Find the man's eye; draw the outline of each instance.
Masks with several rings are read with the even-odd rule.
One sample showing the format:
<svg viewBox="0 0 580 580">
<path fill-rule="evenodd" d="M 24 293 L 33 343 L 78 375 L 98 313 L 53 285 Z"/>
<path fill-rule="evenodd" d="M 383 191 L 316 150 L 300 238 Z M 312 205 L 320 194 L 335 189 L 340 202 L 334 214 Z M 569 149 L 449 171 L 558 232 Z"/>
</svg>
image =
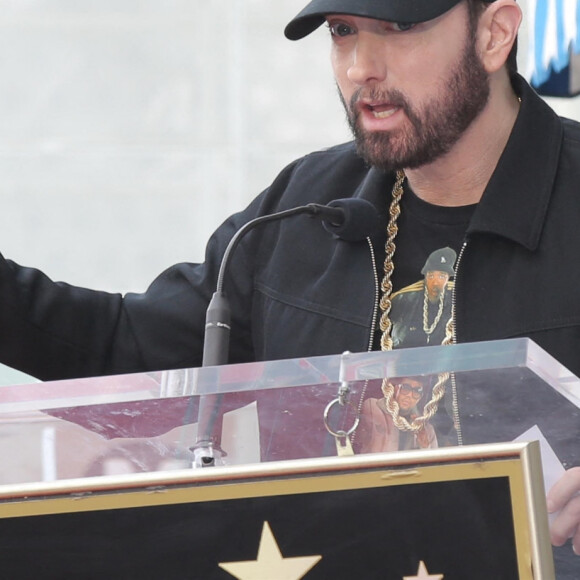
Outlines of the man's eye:
<svg viewBox="0 0 580 580">
<path fill-rule="evenodd" d="M 348 25 L 344 23 L 336 23 L 328 25 L 330 32 L 332 36 L 341 37 L 345 37 L 349 35 L 354 34 L 354 29 Z"/>
<path fill-rule="evenodd" d="M 415 23 L 395 22 L 391 24 L 393 25 L 393 27 L 396 31 L 403 32 L 410 30 L 416 26 L 416 24 Z"/>
</svg>

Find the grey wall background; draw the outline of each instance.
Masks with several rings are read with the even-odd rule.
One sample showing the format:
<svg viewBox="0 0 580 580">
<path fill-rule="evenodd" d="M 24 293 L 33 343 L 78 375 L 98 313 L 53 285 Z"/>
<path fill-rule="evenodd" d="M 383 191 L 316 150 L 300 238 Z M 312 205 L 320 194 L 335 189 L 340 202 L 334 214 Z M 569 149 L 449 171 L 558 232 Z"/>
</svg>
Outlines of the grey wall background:
<svg viewBox="0 0 580 580">
<path fill-rule="evenodd" d="M 284 165 L 300 155 L 349 138 L 328 62 L 328 39 L 325 29 L 295 44 L 282 37 L 283 26 L 305 5 L 303 0 L 0 0 L 0 250 L 20 263 L 41 267 L 51 278 L 111 291 L 142 291 L 157 274 L 175 262 L 201 260 L 206 238 L 227 215 L 241 208 L 270 182 Z M 561 103 L 569 117 L 576 115 L 577 100 Z"/>
<path fill-rule="evenodd" d="M 206 238 L 227 215 L 241 208 L 269 183 L 282 166 L 307 151 L 348 138 L 327 60 L 327 39 L 324 33 L 295 44 L 282 37 L 283 26 L 301 9 L 303 1 L 227 0 L 0 0 L 0 251 L 23 264 L 39 267 L 53 278 L 107 290 L 143 290 L 156 274 L 174 262 L 201 259 Z"/>
</svg>

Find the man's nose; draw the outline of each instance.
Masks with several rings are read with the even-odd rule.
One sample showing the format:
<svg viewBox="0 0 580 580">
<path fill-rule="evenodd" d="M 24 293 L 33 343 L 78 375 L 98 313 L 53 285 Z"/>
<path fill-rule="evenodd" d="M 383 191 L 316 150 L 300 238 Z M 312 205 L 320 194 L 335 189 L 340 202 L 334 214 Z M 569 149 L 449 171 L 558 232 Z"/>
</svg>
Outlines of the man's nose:
<svg viewBox="0 0 580 580">
<path fill-rule="evenodd" d="M 356 85 L 363 86 L 384 81 L 387 73 L 383 53 L 382 37 L 373 33 L 365 31 L 359 31 L 357 37 L 357 41 L 352 54 L 352 61 L 348 69 L 347 74 L 350 81 Z"/>
</svg>

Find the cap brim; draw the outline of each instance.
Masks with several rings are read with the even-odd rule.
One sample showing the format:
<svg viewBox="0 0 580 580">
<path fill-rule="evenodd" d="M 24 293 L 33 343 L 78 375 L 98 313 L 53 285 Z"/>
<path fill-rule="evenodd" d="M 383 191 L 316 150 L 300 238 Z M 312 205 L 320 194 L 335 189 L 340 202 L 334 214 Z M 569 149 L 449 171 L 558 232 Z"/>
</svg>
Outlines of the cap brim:
<svg viewBox="0 0 580 580">
<path fill-rule="evenodd" d="M 285 36 L 291 40 L 298 40 L 308 35 L 324 23 L 326 14 L 345 14 L 394 22 L 414 23 L 427 21 L 437 17 L 455 6 L 461 0 L 312 0 L 286 27 L 284 31 Z"/>
</svg>

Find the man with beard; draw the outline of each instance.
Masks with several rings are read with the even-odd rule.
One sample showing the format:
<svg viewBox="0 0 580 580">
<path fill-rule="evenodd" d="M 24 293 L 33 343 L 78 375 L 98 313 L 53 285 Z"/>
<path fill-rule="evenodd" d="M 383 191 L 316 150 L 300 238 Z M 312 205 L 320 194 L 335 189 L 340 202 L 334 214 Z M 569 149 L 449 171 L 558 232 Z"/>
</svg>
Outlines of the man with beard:
<svg viewBox="0 0 580 580">
<path fill-rule="evenodd" d="M 55 283 L 38 271 L 0 259 L 0 361 L 45 380 L 85 376 L 201 366 L 206 312 L 215 285 L 221 260 L 232 235 L 251 219 L 312 202 L 325 204 L 340 198 L 361 198 L 374 205 L 382 225 L 361 242 L 334 238 L 314 220 L 291 218 L 252 230 L 237 248 L 224 285 L 231 303 L 231 339 L 229 361 L 235 363 L 392 348 L 391 293 L 414 282 L 428 255 L 436 248 L 450 247 L 459 255 L 455 265 L 453 323 L 447 326 L 446 342 L 465 342 L 528 336 L 580 376 L 580 300 L 580 267 L 568 258 L 580 244 L 580 195 L 580 125 L 557 117 L 516 72 L 516 42 L 522 14 L 515 0 L 313 0 L 286 26 L 285 36 L 296 41 L 326 23 L 330 33 L 332 67 L 355 141 L 300 158 L 283 170 L 274 182 L 243 211 L 227 220 L 210 239 L 204 264 L 179 264 L 162 273 L 143 294 L 112 295 Z M 553 543 L 562 544 L 569 538 L 580 553 L 580 470 L 571 468 L 549 496 L 550 510 L 564 509 L 552 525 Z M 574 562 L 561 577 L 578 578 L 578 564 Z"/>
</svg>

